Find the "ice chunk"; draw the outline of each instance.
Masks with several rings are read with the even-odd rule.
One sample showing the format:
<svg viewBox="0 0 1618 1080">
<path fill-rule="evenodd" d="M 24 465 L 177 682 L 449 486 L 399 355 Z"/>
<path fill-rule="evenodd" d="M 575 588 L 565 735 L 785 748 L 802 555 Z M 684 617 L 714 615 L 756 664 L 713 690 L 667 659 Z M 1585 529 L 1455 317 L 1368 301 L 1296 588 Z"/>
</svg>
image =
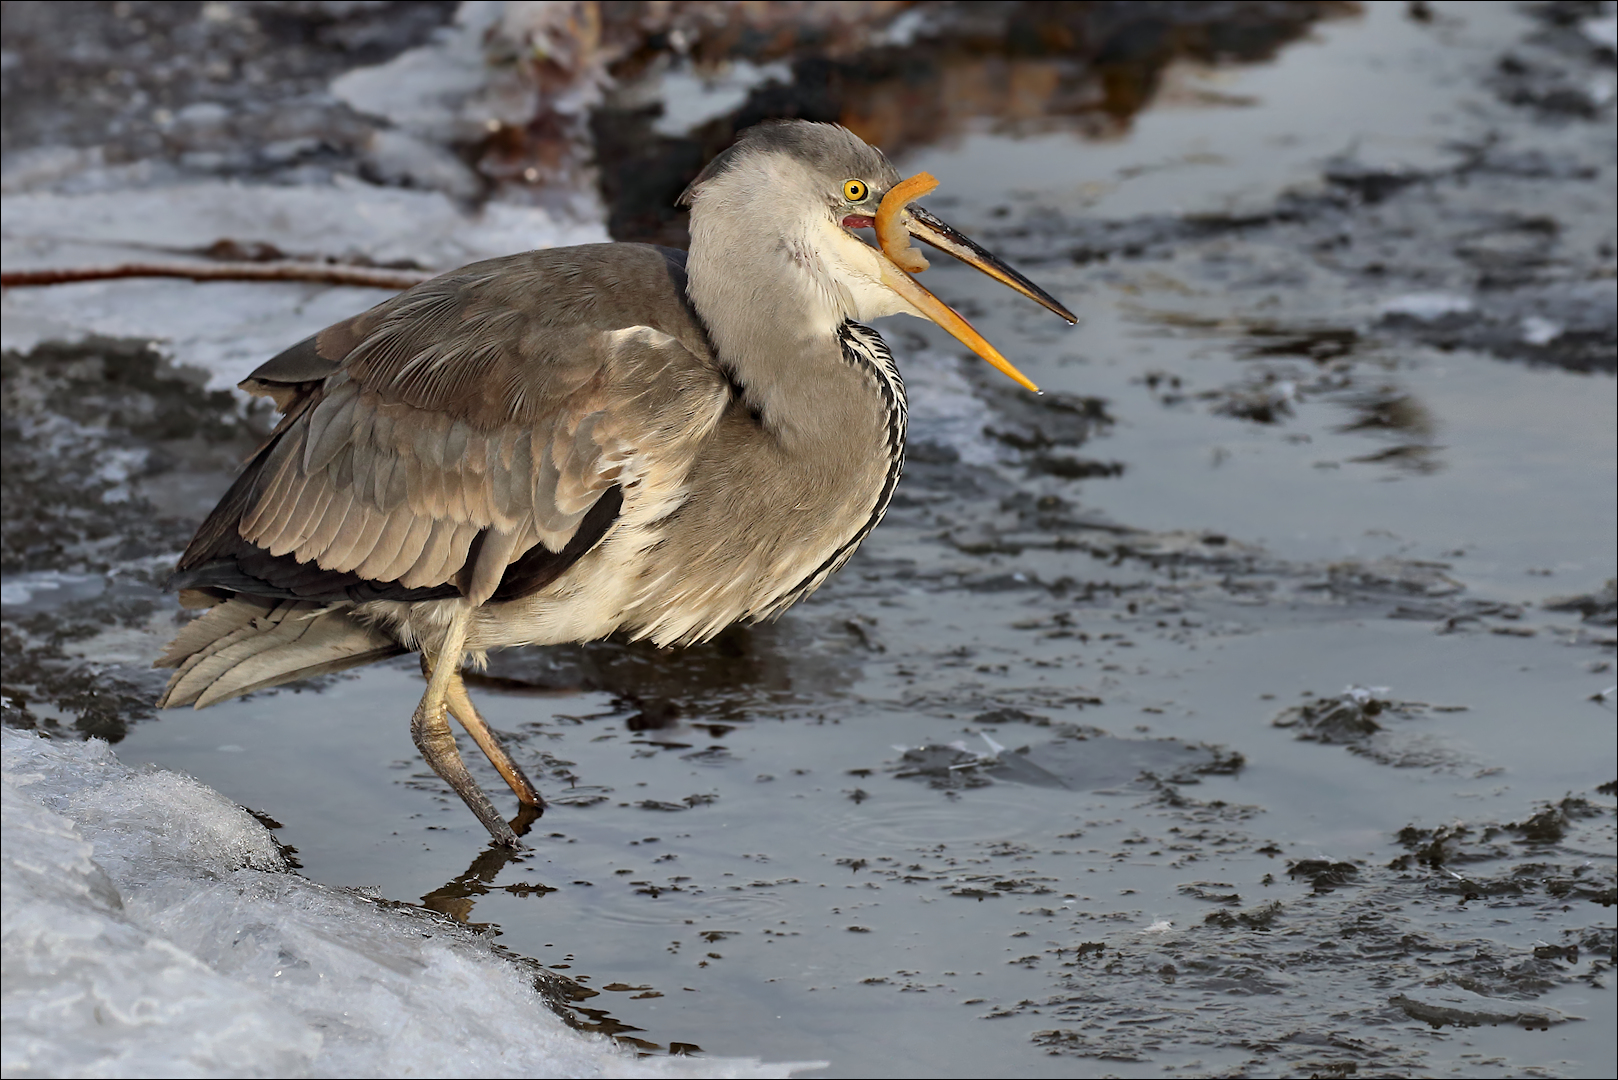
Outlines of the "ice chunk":
<svg viewBox="0 0 1618 1080">
<path fill-rule="evenodd" d="M 419 136 L 447 143 L 475 134 L 480 118 L 468 115 L 464 106 L 488 85 L 490 74 L 481 40 L 498 23 L 500 6 L 483 1 L 462 5 L 453 26 L 440 31 L 430 44 L 405 51 L 384 64 L 356 68 L 338 77 L 331 85 L 332 94 L 358 112 L 382 118 Z M 529 118 L 518 114 L 497 119 L 519 123 Z"/>
<path fill-rule="evenodd" d="M 1562 335 L 1565 328 L 1555 321 L 1538 316 L 1528 316 L 1522 319 L 1519 327 L 1521 339 L 1527 344 L 1541 346 L 1548 344 Z"/>
<path fill-rule="evenodd" d="M 1579 28 L 1581 32 L 1591 43 L 1611 51 L 1618 51 L 1618 16 L 1610 15 L 1590 17 L 1581 22 Z"/>
<path fill-rule="evenodd" d="M 433 1076 L 787 1076 L 810 1065 L 769 1065 L 738 1059 L 633 1058 L 607 1039 L 573 1031 L 548 1009 L 529 974 L 463 927 L 428 914 L 386 909 L 356 893 L 321 886 L 290 873 L 270 833 L 242 809 L 196 780 L 161 770 L 134 771 L 122 765 L 104 742 L 62 742 L 4 728 L 0 735 L 3 752 L 3 1026 L 0 1067 L 6 1075 Z"/>
<path fill-rule="evenodd" d="M 1413 293 L 1391 298 L 1382 304 L 1380 309 L 1383 315 L 1400 315 L 1424 321 L 1431 321 L 1453 314 L 1464 314 L 1472 311 L 1475 305 L 1470 298 L 1454 294 L 1442 293 Z"/>
<path fill-rule="evenodd" d="M 4 731 L 3 844 L 3 1033 L 0 1037 L 0 1070 L 7 1075 L 76 1076 L 217 1074 L 251 1076 L 303 1073 L 322 1047 L 321 1034 L 255 988 L 217 974 L 192 955 L 145 928 L 124 909 L 118 888 L 92 857 L 93 849 L 71 819 L 47 806 L 108 772 L 108 763 L 95 747 L 71 747 L 68 755 L 52 754 L 52 744 L 8 730 Z M 66 757 L 74 774 L 63 776 L 59 770 Z"/>
<path fill-rule="evenodd" d="M 0 578 L 0 603 L 7 607 L 24 607 L 42 595 L 55 603 L 70 599 L 79 599 L 97 595 L 105 589 L 106 577 L 98 574 L 69 573 L 55 570 L 45 570 L 14 574 Z"/>
<path fill-rule="evenodd" d="M 906 48 L 913 44 L 922 31 L 926 28 L 929 12 L 920 8 L 912 8 L 903 12 L 879 34 L 875 38 L 875 43 L 900 48 Z"/>
<path fill-rule="evenodd" d="M 365 159 L 377 177 L 392 183 L 442 191 L 461 199 L 473 199 L 481 193 L 483 185 L 477 174 L 448 149 L 398 130 L 386 129 L 373 133 L 366 144 Z"/>
</svg>

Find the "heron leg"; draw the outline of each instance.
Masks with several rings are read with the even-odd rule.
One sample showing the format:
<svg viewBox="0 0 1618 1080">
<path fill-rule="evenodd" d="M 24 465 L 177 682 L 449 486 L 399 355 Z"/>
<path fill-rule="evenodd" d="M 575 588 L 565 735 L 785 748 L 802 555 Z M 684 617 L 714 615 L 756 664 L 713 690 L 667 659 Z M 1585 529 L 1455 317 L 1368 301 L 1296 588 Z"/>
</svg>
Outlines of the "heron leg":
<svg viewBox="0 0 1618 1080">
<path fill-rule="evenodd" d="M 450 685 L 448 703 L 449 710 L 468 732 L 524 806 L 536 808 L 542 813 L 545 806 L 544 801 L 535 787 L 499 741 L 496 735 L 479 714 L 471 700 L 458 669 Z"/>
<path fill-rule="evenodd" d="M 516 835 L 469 772 L 461 758 L 448 722 L 448 707 L 452 684 L 458 683 L 460 659 L 463 654 L 471 609 L 463 606 L 454 615 L 438 650 L 437 663 L 431 663 L 432 673 L 426 690 L 412 717 L 412 737 L 424 758 L 437 774 L 449 784 L 484 825 L 496 843 L 516 847 Z"/>
</svg>

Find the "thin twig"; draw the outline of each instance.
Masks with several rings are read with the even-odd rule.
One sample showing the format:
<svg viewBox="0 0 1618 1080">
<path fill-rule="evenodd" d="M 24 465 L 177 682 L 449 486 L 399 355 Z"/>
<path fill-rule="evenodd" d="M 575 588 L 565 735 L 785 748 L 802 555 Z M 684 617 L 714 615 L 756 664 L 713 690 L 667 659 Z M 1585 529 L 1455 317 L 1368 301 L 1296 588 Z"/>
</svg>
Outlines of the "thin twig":
<svg viewBox="0 0 1618 1080">
<path fill-rule="evenodd" d="M 144 262 L 95 267 L 68 267 L 0 272 L 0 288 L 39 286 L 109 279 L 155 277 L 181 278 L 199 281 L 297 281 L 403 290 L 436 276 L 433 272 L 385 269 L 352 265 L 289 261 L 271 262 L 220 262 L 216 263 Z"/>
</svg>

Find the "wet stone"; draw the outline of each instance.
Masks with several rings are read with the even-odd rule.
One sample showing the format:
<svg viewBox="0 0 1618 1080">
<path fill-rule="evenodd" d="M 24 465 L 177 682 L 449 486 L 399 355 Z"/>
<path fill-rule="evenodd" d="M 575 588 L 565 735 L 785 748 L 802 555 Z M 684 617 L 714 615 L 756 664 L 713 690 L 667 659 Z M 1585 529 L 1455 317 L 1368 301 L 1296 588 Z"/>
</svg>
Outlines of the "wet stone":
<svg viewBox="0 0 1618 1080">
<path fill-rule="evenodd" d="M 1066 724 L 1055 727 L 1055 738 L 1008 749 L 984 736 L 984 749 L 980 751 L 961 741 L 947 745 L 929 745 L 903 750 L 900 759 L 886 770 L 898 778 L 924 778 L 935 788 L 969 788 L 989 785 L 993 780 L 1076 791 L 1093 790 L 1134 782 L 1192 784 L 1202 775 L 1237 772 L 1243 757 L 1220 748 L 1190 745 L 1174 739 L 1122 739 L 1097 728 Z"/>
<path fill-rule="evenodd" d="M 1359 873 L 1358 867 L 1349 862 L 1335 862 L 1323 859 L 1305 859 L 1289 865 L 1286 871 L 1290 877 L 1303 879 L 1309 882 L 1317 893 L 1328 892 L 1354 881 Z"/>
</svg>

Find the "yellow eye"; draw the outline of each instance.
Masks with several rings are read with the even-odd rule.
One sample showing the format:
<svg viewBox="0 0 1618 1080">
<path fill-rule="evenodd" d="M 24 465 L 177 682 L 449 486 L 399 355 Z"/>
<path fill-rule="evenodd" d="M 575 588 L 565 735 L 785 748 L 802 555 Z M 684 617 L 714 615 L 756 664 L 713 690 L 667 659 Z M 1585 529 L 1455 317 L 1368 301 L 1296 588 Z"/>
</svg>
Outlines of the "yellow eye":
<svg viewBox="0 0 1618 1080">
<path fill-rule="evenodd" d="M 868 187 L 863 181 L 856 179 L 849 179 L 843 183 L 843 193 L 845 200 L 851 203 L 860 203 L 868 196 Z"/>
</svg>

